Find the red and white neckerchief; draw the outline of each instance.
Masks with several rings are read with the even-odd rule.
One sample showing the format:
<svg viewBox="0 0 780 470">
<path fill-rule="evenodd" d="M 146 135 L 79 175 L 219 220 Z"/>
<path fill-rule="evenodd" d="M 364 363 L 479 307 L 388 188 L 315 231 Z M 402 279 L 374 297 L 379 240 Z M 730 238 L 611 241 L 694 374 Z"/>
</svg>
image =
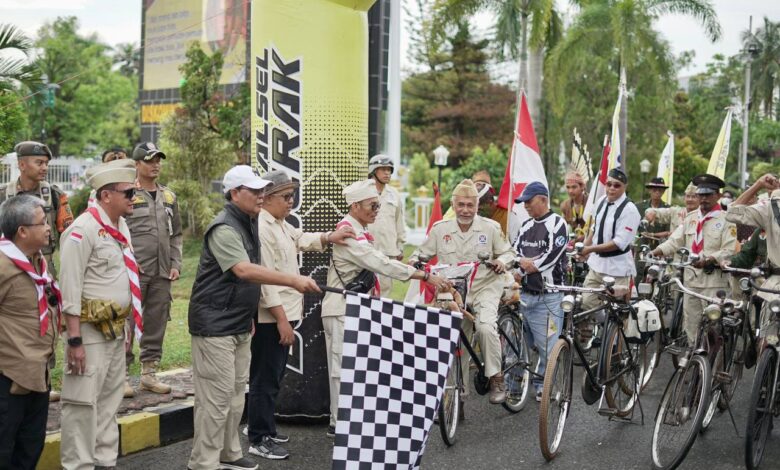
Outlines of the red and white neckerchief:
<svg viewBox="0 0 780 470">
<path fill-rule="evenodd" d="M 691 252 L 694 254 L 700 254 L 703 250 L 704 246 L 703 233 L 703 227 L 706 222 L 711 219 L 720 214 L 721 210 L 718 208 L 710 211 L 706 215 L 702 216 L 700 208 L 699 211 L 699 216 L 695 233 L 691 248 Z"/>
<path fill-rule="evenodd" d="M 15 244 L 11 241 L 5 238 L 0 238 L 0 252 L 4 253 L 17 267 L 28 274 L 33 281 L 38 295 L 39 318 L 40 328 L 40 335 L 45 336 L 47 332 L 49 323 L 49 305 L 46 293 L 46 286 L 49 286 L 51 290 L 57 299 L 57 304 L 55 312 L 58 331 L 60 325 L 62 302 L 61 294 L 57 283 L 48 272 L 45 258 L 41 254 L 40 259 L 40 276 L 35 270 L 33 265 Z"/>
<path fill-rule="evenodd" d="M 354 239 L 360 244 L 366 244 L 373 245 L 374 238 L 366 229 L 359 235 Z M 378 297 L 381 296 L 381 291 L 378 277 L 375 273 L 374 278 L 375 281 L 374 286 L 374 295 Z M 348 226 L 354 228 L 351 222 L 346 219 L 344 219 L 335 226 L 337 230 L 344 226 Z M 356 234 L 358 232 L 355 230 Z"/>
<path fill-rule="evenodd" d="M 137 340 L 141 339 L 143 332 L 143 320 L 142 322 L 143 311 L 142 307 L 138 265 L 135 258 L 128 241 L 123 234 L 116 229 L 104 223 L 101 218 L 97 209 L 93 207 L 89 207 L 86 211 L 92 215 L 101 227 L 119 243 L 122 249 L 124 262 L 129 280 L 131 295 L 132 312 L 135 326 L 135 336 Z"/>
</svg>

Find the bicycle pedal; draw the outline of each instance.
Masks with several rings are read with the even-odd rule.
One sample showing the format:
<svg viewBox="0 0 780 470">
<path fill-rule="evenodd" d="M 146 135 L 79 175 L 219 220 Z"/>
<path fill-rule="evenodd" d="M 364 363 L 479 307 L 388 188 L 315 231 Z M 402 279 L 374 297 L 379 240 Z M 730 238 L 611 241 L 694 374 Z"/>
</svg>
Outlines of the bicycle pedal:
<svg viewBox="0 0 780 470">
<path fill-rule="evenodd" d="M 614 408 L 603 408 L 598 410 L 598 414 L 599 414 L 603 416 L 611 417 L 615 416 L 618 412 L 618 410 Z"/>
<path fill-rule="evenodd" d="M 722 371 L 717 371 L 714 375 L 714 379 L 719 382 L 724 384 L 728 384 L 732 383 L 733 380 L 731 376 L 728 372 Z"/>
</svg>

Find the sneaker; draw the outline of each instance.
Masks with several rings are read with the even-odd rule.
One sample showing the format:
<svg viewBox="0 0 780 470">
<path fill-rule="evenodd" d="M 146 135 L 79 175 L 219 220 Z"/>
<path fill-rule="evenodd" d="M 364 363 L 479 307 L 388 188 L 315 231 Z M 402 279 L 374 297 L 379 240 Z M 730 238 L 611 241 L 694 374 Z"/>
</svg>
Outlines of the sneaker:
<svg viewBox="0 0 780 470">
<path fill-rule="evenodd" d="M 250 454 L 273 460 L 281 460 L 289 457 L 288 451 L 273 441 L 270 436 L 264 436 L 259 444 L 249 446 L 249 452 Z"/>
<path fill-rule="evenodd" d="M 285 443 L 289 442 L 289 436 L 284 434 L 278 433 L 275 435 L 270 436 L 271 440 L 278 444 Z"/>
<path fill-rule="evenodd" d="M 328 428 L 326 432 L 326 436 L 330 438 L 335 438 L 336 432 L 335 427 L 333 426 L 328 426 Z"/>
<path fill-rule="evenodd" d="M 219 470 L 256 470 L 258 467 L 258 465 L 245 457 L 242 457 L 237 460 L 232 462 L 220 462 L 219 466 Z"/>
<path fill-rule="evenodd" d="M 244 436 L 248 436 L 248 426 L 245 426 L 243 429 L 242 433 Z"/>
</svg>

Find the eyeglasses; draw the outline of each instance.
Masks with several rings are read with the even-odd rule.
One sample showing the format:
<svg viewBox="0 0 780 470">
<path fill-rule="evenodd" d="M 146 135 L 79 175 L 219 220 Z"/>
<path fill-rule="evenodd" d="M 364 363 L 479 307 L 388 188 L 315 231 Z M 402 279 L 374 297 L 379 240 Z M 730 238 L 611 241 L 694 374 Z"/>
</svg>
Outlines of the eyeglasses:
<svg viewBox="0 0 780 470">
<path fill-rule="evenodd" d="M 136 192 L 136 188 L 132 187 L 125 190 L 118 190 L 112 189 L 109 191 L 123 194 L 123 195 L 126 199 L 131 200 L 134 198 Z"/>
<path fill-rule="evenodd" d="M 285 194 L 272 194 L 272 196 L 276 196 L 281 198 L 288 202 L 294 199 L 295 195 L 295 193 L 287 193 Z"/>
<path fill-rule="evenodd" d="M 605 187 L 618 189 L 622 187 L 623 185 L 622 183 L 618 183 L 608 182 Z"/>
<path fill-rule="evenodd" d="M 372 203 L 368 206 L 365 206 L 365 205 L 362 207 L 367 207 L 371 209 L 371 211 L 378 212 L 381 206 L 381 203 L 374 202 L 376 203 Z"/>
</svg>

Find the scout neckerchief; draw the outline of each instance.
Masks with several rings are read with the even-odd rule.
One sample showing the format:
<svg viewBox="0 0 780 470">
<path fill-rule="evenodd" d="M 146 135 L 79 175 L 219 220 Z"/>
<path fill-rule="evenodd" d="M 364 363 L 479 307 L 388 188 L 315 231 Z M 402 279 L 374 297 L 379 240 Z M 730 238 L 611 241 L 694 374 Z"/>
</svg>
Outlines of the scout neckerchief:
<svg viewBox="0 0 780 470">
<path fill-rule="evenodd" d="M 360 244 L 366 244 L 373 245 L 374 237 L 365 229 L 362 234 L 354 239 Z M 374 278 L 374 295 L 378 297 L 381 296 L 381 291 L 377 275 L 375 273 Z M 344 219 L 335 226 L 337 230 L 344 226 L 348 226 L 354 228 L 349 220 Z"/>
<path fill-rule="evenodd" d="M 137 263 L 128 241 L 123 234 L 116 229 L 105 224 L 102 220 L 96 208 L 90 206 L 87 210 L 95 219 L 101 227 L 119 243 L 122 249 L 124 261 L 129 281 L 132 301 L 132 311 L 135 327 L 135 337 L 139 341 L 143 333 L 143 328 L 142 317 L 143 313 L 139 280 L 139 271 Z"/>
<path fill-rule="evenodd" d="M 691 251 L 694 254 L 700 254 L 703 250 L 704 246 L 703 231 L 703 227 L 706 222 L 711 219 L 720 214 L 721 210 L 719 208 L 715 208 L 702 217 L 700 208 L 699 210 L 699 215 L 696 230 L 692 244 Z"/>
<path fill-rule="evenodd" d="M 5 238 L 0 238 L 0 252 L 4 253 L 19 269 L 26 272 L 33 281 L 38 295 L 38 302 L 40 329 L 40 335 L 45 336 L 48 329 L 49 319 L 49 304 L 46 293 L 46 287 L 48 286 L 56 297 L 57 303 L 55 312 L 57 319 L 59 330 L 59 325 L 62 302 L 61 294 L 57 283 L 47 271 L 47 265 L 44 257 L 40 255 L 40 276 L 35 270 L 32 264 L 16 245 L 11 241 Z"/>
</svg>

